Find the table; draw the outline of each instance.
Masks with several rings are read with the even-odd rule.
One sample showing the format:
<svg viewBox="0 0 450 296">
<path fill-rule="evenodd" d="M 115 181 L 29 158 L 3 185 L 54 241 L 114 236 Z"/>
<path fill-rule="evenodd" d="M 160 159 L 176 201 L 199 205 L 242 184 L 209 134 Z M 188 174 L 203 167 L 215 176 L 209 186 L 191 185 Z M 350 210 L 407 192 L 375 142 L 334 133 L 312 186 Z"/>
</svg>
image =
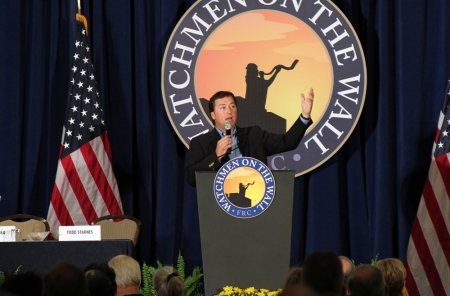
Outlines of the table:
<svg viewBox="0 0 450 296">
<path fill-rule="evenodd" d="M 135 250 L 131 240 L 113 240 L 91 241 L 33 241 L 11 242 L 0 242 L 0 270 L 7 275 L 13 274 L 16 269 L 20 266 L 20 271 L 30 271 L 42 275 L 58 262 L 63 261 L 69 262 L 77 266 L 82 269 L 89 264 L 95 262 L 107 262 L 116 255 L 123 254 L 135 257 Z"/>
</svg>

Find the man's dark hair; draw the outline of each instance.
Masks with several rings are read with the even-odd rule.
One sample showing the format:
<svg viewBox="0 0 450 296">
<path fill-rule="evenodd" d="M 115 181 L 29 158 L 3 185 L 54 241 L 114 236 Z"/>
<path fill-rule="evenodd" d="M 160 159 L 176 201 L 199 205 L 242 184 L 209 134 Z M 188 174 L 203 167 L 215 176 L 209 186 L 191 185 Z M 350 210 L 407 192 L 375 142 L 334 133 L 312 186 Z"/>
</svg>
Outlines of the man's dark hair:
<svg viewBox="0 0 450 296">
<path fill-rule="evenodd" d="M 385 296 L 385 282 L 384 277 L 382 271 L 378 268 L 374 266 L 368 264 L 364 264 L 356 267 L 354 271 L 350 276 L 347 283 L 349 291 L 352 296 Z"/>
<path fill-rule="evenodd" d="M 95 263 L 91 263 L 85 267 L 83 271 L 86 273 L 87 272 L 93 270 L 98 270 L 103 272 L 108 277 L 115 294 L 117 290 L 117 285 L 115 280 L 116 276 L 114 269 L 110 267 L 107 263 L 99 262 L 93 262 Z"/>
<path fill-rule="evenodd" d="M 7 276 L 0 287 L 0 295 L 10 293 L 11 295 L 22 296 L 40 296 L 42 291 L 42 282 L 40 276 L 30 271 L 26 271 L 15 274 Z"/>
<path fill-rule="evenodd" d="M 225 97 L 232 97 L 236 106 L 237 106 L 236 98 L 235 97 L 233 93 L 229 91 L 218 91 L 210 98 L 208 108 L 209 106 L 209 112 L 214 112 L 215 102 L 217 99 L 221 99 Z"/>
<path fill-rule="evenodd" d="M 111 284 L 110 278 L 104 272 L 97 269 L 91 269 L 85 273 L 87 286 L 91 296 L 115 296 L 116 292 Z"/>
<path fill-rule="evenodd" d="M 332 293 L 338 295 L 342 292 L 343 286 L 343 272 L 341 263 L 336 254 L 326 251 L 321 251 L 319 252 L 315 252 L 307 256 L 302 267 L 302 283 L 320 294 L 323 293 Z"/>
<path fill-rule="evenodd" d="M 86 287 L 85 276 L 82 270 L 76 266 L 70 263 L 66 262 L 59 262 L 57 264 L 44 274 L 43 281 L 43 295 L 48 296 L 82 296 L 86 295 L 87 289 Z"/>
</svg>

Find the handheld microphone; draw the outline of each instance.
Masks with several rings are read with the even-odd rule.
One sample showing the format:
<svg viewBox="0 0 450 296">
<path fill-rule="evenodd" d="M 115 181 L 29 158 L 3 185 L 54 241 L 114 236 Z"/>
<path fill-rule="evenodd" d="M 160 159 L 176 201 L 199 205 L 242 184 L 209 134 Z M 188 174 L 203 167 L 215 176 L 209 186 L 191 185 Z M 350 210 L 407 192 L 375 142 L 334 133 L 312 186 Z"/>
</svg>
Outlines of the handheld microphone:
<svg viewBox="0 0 450 296">
<path fill-rule="evenodd" d="M 237 150 L 238 149 L 245 149 L 241 151 L 242 156 L 244 151 L 245 151 L 247 143 L 247 136 L 248 132 L 244 132 L 244 131 L 239 134 L 237 134 L 238 140 L 237 146 L 232 149 L 226 149 L 231 151 L 229 153 L 227 150 L 227 152 L 217 157 L 217 159 L 218 159 L 225 156 L 225 155 L 229 154 L 233 151 Z M 214 170 L 213 163 L 209 166 Z"/>
<path fill-rule="evenodd" d="M 225 125 L 226 134 L 227 136 L 231 135 L 231 124 L 230 122 L 226 122 Z M 228 148 L 227 150 L 227 154 L 230 154 L 231 152 L 231 148 Z"/>
</svg>

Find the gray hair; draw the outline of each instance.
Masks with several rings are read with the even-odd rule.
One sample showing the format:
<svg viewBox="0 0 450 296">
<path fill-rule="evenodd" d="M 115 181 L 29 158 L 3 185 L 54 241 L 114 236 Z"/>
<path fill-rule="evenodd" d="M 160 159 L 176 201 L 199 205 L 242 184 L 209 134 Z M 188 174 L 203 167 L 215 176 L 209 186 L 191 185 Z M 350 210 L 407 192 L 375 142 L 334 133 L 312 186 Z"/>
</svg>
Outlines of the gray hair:
<svg viewBox="0 0 450 296">
<path fill-rule="evenodd" d="M 337 257 L 341 260 L 341 264 L 343 260 L 344 261 L 348 262 L 350 264 L 350 268 L 344 271 L 344 281 L 345 285 L 347 285 L 347 281 L 351 273 L 354 271 L 355 267 L 354 263 L 350 258 L 341 255 Z"/>
<path fill-rule="evenodd" d="M 125 255 L 119 255 L 112 258 L 107 264 L 115 271 L 116 277 L 115 281 L 118 287 L 122 288 L 131 286 L 135 286 L 139 287 L 141 283 L 141 269 L 139 264 L 136 260 L 129 256 Z"/>
</svg>

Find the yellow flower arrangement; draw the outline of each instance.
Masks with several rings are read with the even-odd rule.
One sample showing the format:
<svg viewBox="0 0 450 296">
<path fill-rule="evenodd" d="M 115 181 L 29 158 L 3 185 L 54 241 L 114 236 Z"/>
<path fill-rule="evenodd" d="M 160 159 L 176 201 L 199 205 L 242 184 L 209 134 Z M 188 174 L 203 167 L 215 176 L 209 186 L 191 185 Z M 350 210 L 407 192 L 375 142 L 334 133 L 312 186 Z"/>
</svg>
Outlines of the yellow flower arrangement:
<svg viewBox="0 0 450 296">
<path fill-rule="evenodd" d="M 255 289 L 254 287 L 250 287 L 245 289 L 239 288 L 239 287 L 225 286 L 222 291 L 218 294 L 215 296 L 277 296 L 281 293 L 282 289 L 279 289 L 275 291 L 271 291 L 266 289 Z"/>
</svg>

